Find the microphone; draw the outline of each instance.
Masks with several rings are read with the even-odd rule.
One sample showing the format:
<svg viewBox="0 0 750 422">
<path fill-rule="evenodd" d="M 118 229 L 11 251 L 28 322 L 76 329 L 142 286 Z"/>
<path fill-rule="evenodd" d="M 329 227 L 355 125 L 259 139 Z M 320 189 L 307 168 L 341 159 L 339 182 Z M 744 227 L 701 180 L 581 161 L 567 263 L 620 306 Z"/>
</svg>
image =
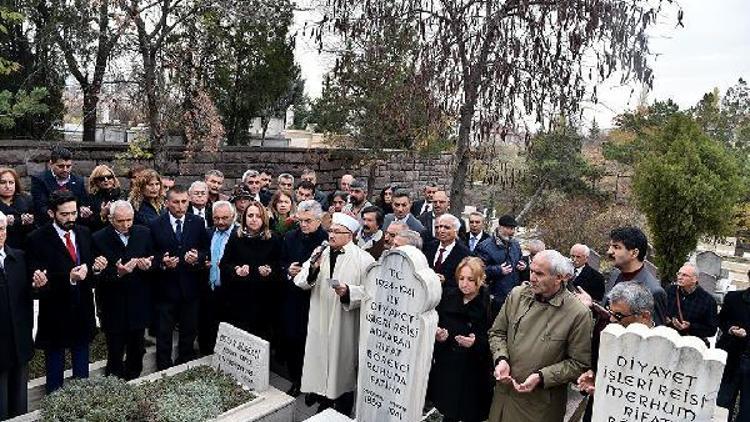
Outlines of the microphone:
<svg viewBox="0 0 750 422">
<path fill-rule="evenodd" d="M 329 245 L 329 241 L 325 240 L 321 243 L 319 250 L 311 256 L 310 261 L 312 263 L 316 262 L 321 256 L 322 254 Z"/>
</svg>

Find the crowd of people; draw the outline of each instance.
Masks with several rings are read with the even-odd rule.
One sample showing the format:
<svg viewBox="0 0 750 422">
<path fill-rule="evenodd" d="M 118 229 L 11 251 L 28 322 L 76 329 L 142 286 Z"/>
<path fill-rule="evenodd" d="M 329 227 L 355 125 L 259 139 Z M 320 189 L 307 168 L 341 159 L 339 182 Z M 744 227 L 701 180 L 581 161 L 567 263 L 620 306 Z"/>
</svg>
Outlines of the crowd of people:
<svg viewBox="0 0 750 422">
<path fill-rule="evenodd" d="M 582 394 L 593 394 L 600 331 L 609 323 L 671 326 L 681 334 L 708 339 L 721 330 L 718 345 L 730 352 L 718 404 L 730 408 L 740 392 L 739 420 L 750 418 L 750 360 L 746 330 L 750 327 L 750 292 L 729 292 L 719 313 L 714 298 L 698 285 L 699 268 L 687 262 L 667 290 L 644 265 L 649 246 L 643 231 L 632 227 L 614 228 L 610 234 L 608 255 L 615 265 L 608 280 L 588 263 L 590 247 L 576 243 L 565 257 L 536 238 L 522 245 L 516 237 L 517 221 L 510 215 L 499 217 L 497 229 L 489 231 L 482 212 L 470 212 L 467 221 L 450 213 L 450 196 L 433 183 L 427 183 L 418 199 L 399 186 L 387 186 L 370 203 L 366 181 L 343 174 L 334 193 L 320 190 L 314 170 L 304 169 L 298 178 L 287 172 L 274 177 L 269 171 L 247 170 L 231 189 L 220 170 L 211 170 L 188 186 L 176 185 L 152 169 L 136 165 L 126 174 L 129 190 L 123 189 L 115 172 L 107 164 L 95 167 L 86 181 L 74 172 L 73 153 L 63 147 L 53 148 L 47 170 L 31 177 L 30 195 L 25 192 L 15 169 L 0 167 L 0 420 L 27 411 L 28 363 L 35 347 L 44 354 L 47 394 L 63 386 L 64 356 L 70 350 L 74 378 L 87 378 L 90 347 L 98 319 L 107 344 L 106 374 L 130 380 L 141 376 L 147 329 L 155 337 L 157 369 L 164 369 L 213 352 L 219 323 L 225 321 L 271 342 L 274 357 L 285 365 L 293 397 L 305 393 L 307 404 L 351 414 L 355 396 L 358 353 L 359 307 L 367 267 L 387 250 L 408 245 L 420 249 L 441 281 L 442 295 L 427 397 L 447 421 L 563 421 L 570 382 L 578 385 Z M 40 300 L 34 340 L 33 298 Z M 172 348 L 175 330 L 178 338 L 175 362 Z M 583 420 L 591 420 L 591 397 Z"/>
</svg>

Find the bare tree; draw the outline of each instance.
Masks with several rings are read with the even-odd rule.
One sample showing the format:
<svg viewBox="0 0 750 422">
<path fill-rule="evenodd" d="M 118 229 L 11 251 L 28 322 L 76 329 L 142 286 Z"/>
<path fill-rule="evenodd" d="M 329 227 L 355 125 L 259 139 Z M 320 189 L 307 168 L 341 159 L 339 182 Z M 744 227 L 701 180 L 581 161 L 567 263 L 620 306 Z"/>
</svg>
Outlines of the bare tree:
<svg viewBox="0 0 750 422">
<path fill-rule="evenodd" d="M 580 102 L 585 99 L 597 100 L 597 85 L 616 74 L 623 84 L 632 81 L 651 86 L 653 78 L 649 63 L 648 32 L 662 11 L 662 0 L 635 0 L 626 2 L 618 0 L 386 0 L 380 1 L 322 0 L 322 17 L 314 33 L 322 50 L 326 34 L 334 34 L 348 40 L 366 39 L 395 25 L 413 28 L 420 34 L 418 47 L 411 52 L 411 56 L 436 97 L 445 99 L 446 111 L 457 118 L 456 165 L 451 190 L 453 212 L 463 209 L 465 185 L 471 160 L 471 147 L 520 122 L 536 121 L 543 124 L 549 116 L 580 112 Z"/>
</svg>

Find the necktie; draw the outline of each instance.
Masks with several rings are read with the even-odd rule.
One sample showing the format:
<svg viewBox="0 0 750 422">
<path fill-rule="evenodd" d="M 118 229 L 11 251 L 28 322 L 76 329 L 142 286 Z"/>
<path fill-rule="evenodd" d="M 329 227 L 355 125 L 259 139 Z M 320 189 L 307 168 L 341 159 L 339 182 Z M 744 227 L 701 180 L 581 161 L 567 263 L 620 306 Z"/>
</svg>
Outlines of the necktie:
<svg viewBox="0 0 750 422">
<path fill-rule="evenodd" d="M 73 261 L 77 264 L 77 255 L 75 247 L 71 241 L 70 232 L 66 232 L 64 235 L 67 250 L 68 250 L 69 255 Z"/>
<path fill-rule="evenodd" d="M 445 252 L 445 248 L 440 248 L 439 251 L 434 267 L 435 272 L 439 272 L 442 266 L 443 260 L 443 253 Z"/>
<path fill-rule="evenodd" d="M 179 218 L 176 222 L 175 236 L 178 243 L 182 243 L 182 222 Z"/>
<path fill-rule="evenodd" d="M 228 232 L 228 230 L 223 232 L 217 230 L 213 239 L 212 238 L 211 253 L 210 282 L 212 290 L 221 285 L 220 278 L 220 271 L 218 266 L 222 255 L 222 246 L 224 242 L 224 239 Z"/>
<path fill-rule="evenodd" d="M 477 238 L 473 236 L 471 237 L 470 238 L 470 242 L 469 246 L 471 251 L 474 251 L 477 241 Z"/>
</svg>

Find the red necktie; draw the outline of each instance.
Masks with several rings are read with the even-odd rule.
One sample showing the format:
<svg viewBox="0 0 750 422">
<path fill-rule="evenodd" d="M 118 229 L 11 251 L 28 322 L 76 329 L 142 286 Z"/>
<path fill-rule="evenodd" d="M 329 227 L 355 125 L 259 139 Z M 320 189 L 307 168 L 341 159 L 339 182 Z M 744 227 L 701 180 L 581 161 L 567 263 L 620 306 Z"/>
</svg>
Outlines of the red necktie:
<svg viewBox="0 0 750 422">
<path fill-rule="evenodd" d="M 434 271 L 439 272 L 442 266 L 443 260 L 443 254 L 445 250 L 445 248 L 441 248 L 440 247 L 438 256 L 434 266 Z"/>
<path fill-rule="evenodd" d="M 77 264 L 77 255 L 75 247 L 71 240 L 70 233 L 71 232 L 66 232 L 64 235 L 67 250 L 72 260 Z"/>
</svg>

